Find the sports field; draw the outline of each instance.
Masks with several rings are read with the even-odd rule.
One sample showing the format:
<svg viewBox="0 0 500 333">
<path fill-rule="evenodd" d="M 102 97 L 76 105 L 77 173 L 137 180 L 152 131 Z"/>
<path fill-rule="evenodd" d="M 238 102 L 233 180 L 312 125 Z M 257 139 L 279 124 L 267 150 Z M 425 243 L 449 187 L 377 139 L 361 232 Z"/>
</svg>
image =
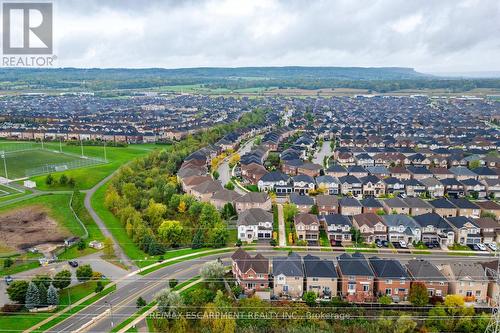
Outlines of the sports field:
<svg viewBox="0 0 500 333">
<path fill-rule="evenodd" d="M 0 161 L 0 176 L 12 179 L 16 179 L 40 174 L 44 174 L 57 171 L 62 171 L 90 164 L 96 164 L 94 160 L 88 161 L 77 156 L 57 152 L 44 149 L 31 149 L 33 150 L 9 151 L 5 152 L 5 162 L 7 170 L 7 176 L 5 171 L 4 160 Z"/>
</svg>

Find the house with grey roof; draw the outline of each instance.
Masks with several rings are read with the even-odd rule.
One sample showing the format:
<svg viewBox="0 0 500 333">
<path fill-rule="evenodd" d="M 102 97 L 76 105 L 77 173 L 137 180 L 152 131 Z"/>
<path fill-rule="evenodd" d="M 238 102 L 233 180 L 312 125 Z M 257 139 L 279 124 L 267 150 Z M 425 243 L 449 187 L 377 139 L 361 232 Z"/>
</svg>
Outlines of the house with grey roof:
<svg viewBox="0 0 500 333">
<path fill-rule="evenodd" d="M 374 300 L 373 287 L 374 289 L 374 272 L 363 254 L 357 252 L 353 254 L 344 253 L 337 257 L 338 264 L 337 269 L 339 274 L 340 284 L 340 295 L 346 300 L 350 302 L 362 302 Z"/>
<path fill-rule="evenodd" d="M 383 259 L 375 256 L 368 259 L 375 276 L 374 283 L 374 292 L 378 297 L 386 295 L 392 298 L 396 302 L 407 300 L 408 295 L 409 295 L 411 279 L 406 270 L 397 259 Z"/>
<path fill-rule="evenodd" d="M 406 267 L 408 272 L 410 276 L 413 280 L 412 283 L 422 283 L 426 286 L 429 296 L 445 297 L 448 293 L 448 280 L 438 268 L 438 267 L 429 261 L 422 259 L 412 259 L 408 261 Z"/>
<path fill-rule="evenodd" d="M 263 240 L 261 239 L 269 240 L 272 238 L 273 226 L 273 214 L 262 209 L 258 208 L 252 208 L 243 211 L 239 214 L 237 222 L 238 234 L 238 238 L 242 241 L 251 242 L 257 240 Z"/>
<path fill-rule="evenodd" d="M 462 245 L 467 245 L 479 243 L 481 242 L 481 237 L 480 228 L 473 219 L 463 216 L 458 216 L 456 217 L 452 217 L 446 218 L 449 224 L 453 227 L 455 234 L 455 242 Z"/>
<path fill-rule="evenodd" d="M 476 262 L 454 262 L 449 264 L 443 265 L 442 271 L 444 276 L 448 277 L 449 283 L 449 290 L 450 294 L 460 295 L 463 296 L 466 302 L 477 303 L 486 303 L 488 290 L 488 278 L 486 275 L 485 270 L 481 264 Z"/>
<path fill-rule="evenodd" d="M 407 215 L 399 214 L 383 215 L 382 218 L 387 226 L 388 241 L 393 242 L 397 242 L 402 240 L 409 244 L 413 242 L 419 242 L 421 239 L 421 227 L 417 224 L 413 218 Z"/>
<path fill-rule="evenodd" d="M 304 263 L 305 279 L 305 284 L 306 286 L 305 291 L 313 291 L 320 297 L 333 297 L 337 295 L 338 274 L 334 265 L 333 261 L 326 259 L 320 259 L 319 257 L 308 254 L 303 258 Z"/>
<path fill-rule="evenodd" d="M 304 274 L 304 270 L 301 257 L 297 253 L 293 252 L 285 257 L 274 257 L 272 261 L 273 285 L 273 292 L 275 296 L 280 297 L 300 298 L 303 294 Z"/>
</svg>

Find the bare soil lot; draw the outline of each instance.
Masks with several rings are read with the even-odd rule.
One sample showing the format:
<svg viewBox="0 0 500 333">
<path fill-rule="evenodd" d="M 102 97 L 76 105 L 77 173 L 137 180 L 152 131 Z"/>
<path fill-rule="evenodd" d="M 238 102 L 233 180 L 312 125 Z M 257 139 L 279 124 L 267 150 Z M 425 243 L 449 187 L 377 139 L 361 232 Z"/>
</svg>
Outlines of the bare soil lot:
<svg viewBox="0 0 500 333">
<path fill-rule="evenodd" d="M 70 236 L 70 233 L 59 226 L 57 222 L 48 215 L 48 210 L 42 206 L 38 205 L 32 205 L 7 212 L 0 215 L 0 244 L 4 246 L 18 250 L 26 250 L 31 247 L 45 247 L 57 243 L 63 242 L 66 237 Z"/>
</svg>

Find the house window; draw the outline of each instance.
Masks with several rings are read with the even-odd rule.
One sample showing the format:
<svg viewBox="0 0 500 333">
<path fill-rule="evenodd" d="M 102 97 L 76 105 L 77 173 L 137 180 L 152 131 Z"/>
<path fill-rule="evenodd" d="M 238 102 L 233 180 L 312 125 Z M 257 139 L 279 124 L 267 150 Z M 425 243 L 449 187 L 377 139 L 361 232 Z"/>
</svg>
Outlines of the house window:
<svg viewBox="0 0 500 333">
<path fill-rule="evenodd" d="M 312 278 L 312 281 L 316 281 L 314 282 L 318 281 L 318 278 Z"/>
<path fill-rule="evenodd" d="M 353 276 L 349 276 L 349 281 L 353 282 L 354 280 L 355 282 L 355 277 Z"/>
<path fill-rule="evenodd" d="M 386 288 L 385 291 L 386 296 L 387 295 L 391 295 L 392 291 L 392 289 L 390 288 Z"/>
<path fill-rule="evenodd" d="M 353 283 L 349 283 L 348 286 L 348 291 L 355 291 L 356 287 L 357 286 Z"/>
<path fill-rule="evenodd" d="M 438 297 L 442 296 L 442 291 L 438 289 L 438 290 L 435 291 L 436 296 L 440 296 Z"/>
<path fill-rule="evenodd" d="M 473 294 L 474 293 L 470 290 L 468 290 L 467 289 L 466 294 L 467 297 L 471 297 Z"/>
<path fill-rule="evenodd" d="M 386 280 L 385 283 L 388 284 L 392 284 L 392 280 L 388 279 L 390 280 Z"/>
<path fill-rule="evenodd" d="M 369 285 L 363 285 L 363 290 L 364 292 L 368 292 L 369 290 Z"/>
</svg>

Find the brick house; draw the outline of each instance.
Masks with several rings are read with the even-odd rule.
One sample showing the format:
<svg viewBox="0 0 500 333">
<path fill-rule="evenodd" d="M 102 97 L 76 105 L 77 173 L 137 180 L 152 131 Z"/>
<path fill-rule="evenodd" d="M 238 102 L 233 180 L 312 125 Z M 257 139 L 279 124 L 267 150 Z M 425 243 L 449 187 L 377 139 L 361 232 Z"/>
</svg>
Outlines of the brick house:
<svg viewBox="0 0 500 333">
<path fill-rule="evenodd" d="M 411 280 L 405 269 L 398 260 L 392 259 L 383 259 L 376 257 L 372 257 L 368 260 L 375 275 L 374 286 L 374 293 L 379 297 L 385 295 L 390 296 L 395 302 L 406 301 L 409 294 Z"/>
<path fill-rule="evenodd" d="M 353 216 L 353 225 L 360 231 L 363 238 L 364 242 L 369 243 L 373 243 L 376 239 L 383 240 L 387 240 L 387 227 L 383 221 L 382 217 L 376 214 L 372 213 L 366 213 L 364 214 L 358 214 Z"/>
<path fill-rule="evenodd" d="M 412 283 L 418 282 L 422 283 L 426 286 L 429 296 L 433 296 L 444 297 L 448 294 L 448 290 L 449 284 L 448 280 L 436 266 L 430 262 L 426 260 L 420 259 L 410 259 L 406 267 L 410 276 L 413 280 Z"/>
<path fill-rule="evenodd" d="M 306 286 L 305 291 L 312 291 L 318 294 L 319 297 L 333 297 L 337 295 L 338 275 L 333 262 L 329 260 L 324 259 L 308 254 L 303 258 L 304 262 L 305 280 L 305 284 Z"/>
<path fill-rule="evenodd" d="M 269 278 L 270 274 L 269 259 L 266 258 L 259 253 L 254 256 L 252 256 L 241 248 L 237 249 L 231 257 L 232 261 L 232 272 L 236 283 L 240 285 L 246 293 L 263 290 L 269 287 Z"/>
<path fill-rule="evenodd" d="M 374 298 L 373 290 L 374 286 L 374 273 L 368 262 L 361 253 L 356 252 L 352 255 L 345 253 L 337 257 L 339 278 L 340 282 L 340 295 L 349 302 L 361 302 L 372 301 Z"/>
<path fill-rule="evenodd" d="M 312 214 L 305 213 L 301 213 L 294 217 L 294 223 L 296 234 L 298 240 L 304 240 L 310 242 L 317 242 L 319 239 L 319 228 L 320 224 L 317 216 Z"/>
<path fill-rule="evenodd" d="M 316 205 L 318 208 L 319 215 L 325 215 L 334 214 L 338 213 L 338 200 L 335 196 L 331 195 L 319 195 L 317 196 L 316 197 Z"/>
</svg>

